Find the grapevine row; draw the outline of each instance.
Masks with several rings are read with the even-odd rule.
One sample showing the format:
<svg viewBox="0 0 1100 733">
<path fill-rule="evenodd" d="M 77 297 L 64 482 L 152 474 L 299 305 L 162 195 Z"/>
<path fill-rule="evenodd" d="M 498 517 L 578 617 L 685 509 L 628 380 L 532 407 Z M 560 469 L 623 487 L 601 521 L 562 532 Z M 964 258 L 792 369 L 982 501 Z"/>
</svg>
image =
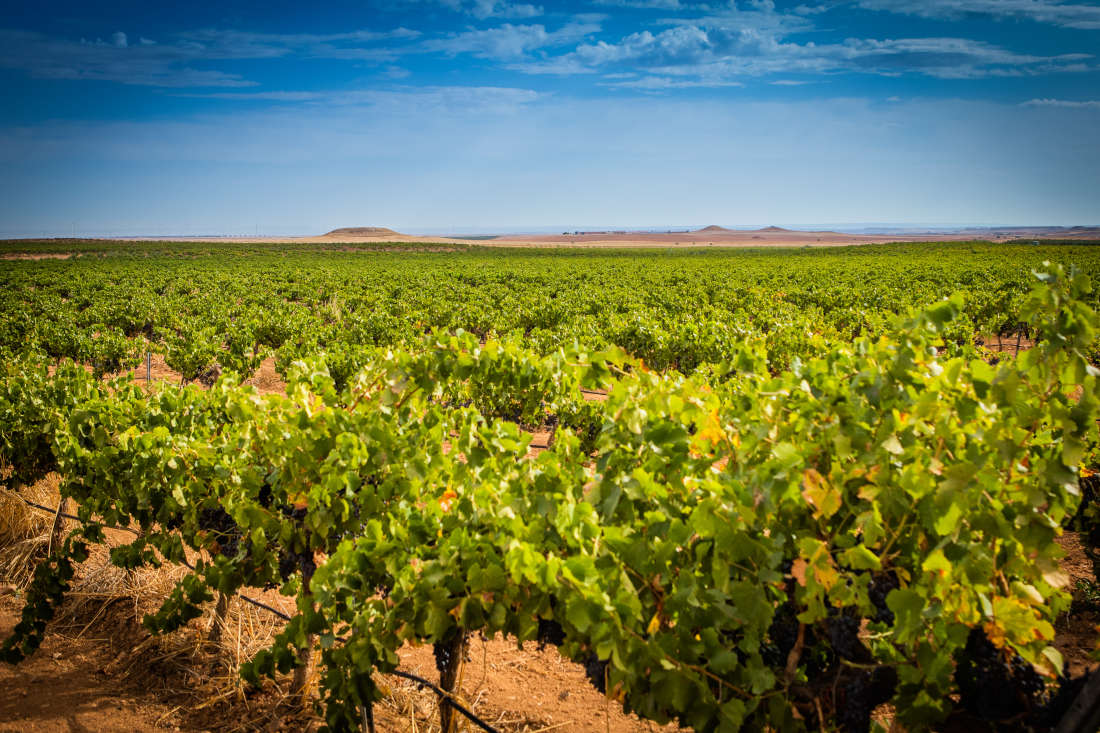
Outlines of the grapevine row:
<svg viewBox="0 0 1100 733">
<path fill-rule="evenodd" d="M 775 372 L 763 343 L 743 342 L 707 374 L 658 373 L 620 350 L 558 349 L 545 355 L 516 340 L 482 340 L 472 334 L 426 335 L 412 348 L 363 351 L 351 375 L 336 381 L 322 355 L 291 364 L 286 395 L 261 395 L 228 373 L 207 390 L 169 385 L 148 392 L 124 377 L 103 383 L 75 364 L 13 363 L 0 381 L 1 456 L 17 486 L 56 469 L 82 520 L 60 550 L 37 569 L 21 622 L 2 648 L 7 661 L 33 653 L 90 544 L 104 542 L 107 527 L 133 527 L 137 539 L 111 551 L 111 561 L 124 569 L 192 559 L 194 568 L 145 622 L 155 632 L 180 628 L 218 598 L 245 588 L 275 587 L 296 600 L 296 611 L 273 645 L 244 666 L 250 681 L 300 668 L 319 647 L 325 717 L 332 730 L 355 729 L 378 693 L 376 675 L 394 670 L 406 642 L 453 648 L 472 631 L 555 645 L 628 709 L 657 722 L 675 720 L 698 731 L 838 727 L 867 731 L 873 707 L 890 701 L 903 725 L 923 729 L 955 713 L 953 697 L 1007 664 L 1023 692 L 1012 714 L 1037 726 L 1058 712 L 1062 660 L 1053 646 L 1053 619 L 1069 605 L 1054 540 L 1079 507 L 1079 469 L 1090 460 L 1097 416 L 1096 371 L 1086 358 L 1098 328 L 1086 276 L 1052 266 L 1020 306 L 1038 345 L 995 366 L 944 347 L 962 306 L 949 299 L 899 320 L 880 338 L 861 338 Z M 549 419 L 559 423 L 550 449 L 533 456 L 524 427 Z M 607 392 L 606 402 L 585 400 L 591 390 Z"/>
<path fill-rule="evenodd" d="M 977 336 L 1016 331 L 1029 270 L 1056 251 L 1094 278 L 1100 275 L 1099 251 L 1089 247 L 1029 249 L 987 245 L 923 244 L 869 247 L 831 251 L 734 252 L 621 254 L 563 252 L 343 253 L 307 253 L 288 246 L 280 254 L 237 254 L 229 247 L 214 258 L 207 245 L 186 256 L 171 256 L 172 246 L 151 256 L 122 256 L 128 249 L 114 244 L 115 257 L 9 263 L 0 272 L 0 355 L 75 360 L 107 375 L 134 368 L 146 352 L 163 354 L 169 366 L 189 381 L 233 370 L 247 380 L 264 357 L 273 357 L 281 374 L 295 361 L 325 350 L 353 363 L 361 351 L 382 345 L 414 349 L 426 331 L 454 332 L 461 329 L 479 336 L 518 338 L 542 356 L 577 342 L 596 349 L 617 346 L 657 369 L 704 370 L 731 358 L 746 339 L 761 342 L 773 372 L 859 336 L 886 333 L 892 316 L 960 291 L 967 297 L 944 339 L 953 346 L 974 346 Z"/>
</svg>

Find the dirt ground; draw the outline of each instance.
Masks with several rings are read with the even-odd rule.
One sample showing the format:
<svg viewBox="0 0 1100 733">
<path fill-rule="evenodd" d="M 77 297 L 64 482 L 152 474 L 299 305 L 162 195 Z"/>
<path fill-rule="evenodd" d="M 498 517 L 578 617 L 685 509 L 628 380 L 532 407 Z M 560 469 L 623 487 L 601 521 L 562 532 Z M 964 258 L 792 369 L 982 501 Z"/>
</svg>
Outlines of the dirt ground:
<svg viewBox="0 0 1100 733">
<path fill-rule="evenodd" d="M 38 653 L 16 667 L 0 663 L 0 687 L 5 691 L 0 697 L 0 733 L 14 733 L 24 731 L 47 733 L 66 731 L 137 731 L 159 729 L 178 730 L 180 707 L 160 698 L 155 687 L 133 684 L 131 680 L 111 674 L 108 669 L 119 652 L 114 637 L 97 628 L 96 633 L 77 636 L 50 633 Z M 14 597 L 0 598 L 0 636 L 8 636 L 18 619 L 19 602 Z"/>
<path fill-rule="evenodd" d="M 0 663 L 0 733 L 69 731 L 222 730 L 313 730 L 320 726 L 320 718 L 299 712 L 289 701 L 284 688 L 269 684 L 255 694 L 225 674 L 216 652 L 202 651 L 203 623 L 197 622 L 188 630 L 165 643 L 147 636 L 124 599 L 112 603 L 90 620 L 68 619 L 51 632 L 37 653 L 16 667 Z M 461 697 L 477 715 L 502 731 L 529 733 L 558 730 L 588 733 L 658 731 L 661 727 L 623 713 L 620 705 L 602 696 L 586 681 L 582 668 L 563 659 L 552 647 L 539 651 L 532 642 L 523 648 L 499 638 L 489 640 L 473 637 L 464 670 Z M 385 699 L 374 708 L 379 732 L 438 732 L 436 695 L 412 682 L 390 676 L 381 678 Z M 430 645 L 402 649 L 400 669 L 433 681 L 439 680 Z M 0 599 L 0 638 L 6 637 L 18 621 L 19 599 L 10 594 Z M 459 730 L 474 730 L 464 721 Z"/>
<path fill-rule="evenodd" d="M 0 255 L 0 260 L 31 260 L 35 261 L 49 259 L 69 259 L 72 254 L 64 253 L 6 253 Z"/>
</svg>

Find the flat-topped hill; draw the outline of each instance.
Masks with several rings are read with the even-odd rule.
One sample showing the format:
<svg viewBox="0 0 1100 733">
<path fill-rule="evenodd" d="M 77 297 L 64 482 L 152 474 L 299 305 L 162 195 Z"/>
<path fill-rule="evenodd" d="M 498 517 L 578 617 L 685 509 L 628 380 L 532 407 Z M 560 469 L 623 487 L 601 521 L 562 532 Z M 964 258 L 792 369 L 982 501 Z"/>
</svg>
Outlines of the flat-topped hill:
<svg viewBox="0 0 1100 733">
<path fill-rule="evenodd" d="M 363 237 L 398 236 L 404 236 L 399 233 L 391 229 L 382 227 L 349 227 L 335 229 L 322 236 L 329 237 L 338 237 L 342 236 Z"/>
</svg>

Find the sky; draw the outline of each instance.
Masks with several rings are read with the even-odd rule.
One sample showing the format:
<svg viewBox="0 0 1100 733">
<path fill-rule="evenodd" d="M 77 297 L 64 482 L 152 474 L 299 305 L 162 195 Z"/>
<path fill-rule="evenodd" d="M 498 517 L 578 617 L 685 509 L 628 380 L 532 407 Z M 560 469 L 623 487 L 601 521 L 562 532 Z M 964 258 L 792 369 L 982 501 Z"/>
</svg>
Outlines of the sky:
<svg viewBox="0 0 1100 733">
<path fill-rule="evenodd" d="M 691 0 L 590 0 L 582 2 L 491 0 L 364 0 L 310 4 L 283 0 L 172 3 L 4 1 L 0 21 L 0 236 L 228 234 L 317 234 L 340 226 L 384 226 L 411 233 L 525 232 L 596 227 L 895 225 L 1100 225 L 1100 3 L 1065 0 L 880 0 L 695 2 Z"/>
</svg>

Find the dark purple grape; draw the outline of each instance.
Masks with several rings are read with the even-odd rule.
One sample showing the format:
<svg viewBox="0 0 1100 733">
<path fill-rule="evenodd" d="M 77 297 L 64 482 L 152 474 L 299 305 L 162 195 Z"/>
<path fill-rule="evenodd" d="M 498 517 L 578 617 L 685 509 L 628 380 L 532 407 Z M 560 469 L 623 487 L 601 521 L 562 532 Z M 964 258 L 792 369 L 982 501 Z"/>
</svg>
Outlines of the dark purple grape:
<svg viewBox="0 0 1100 733">
<path fill-rule="evenodd" d="M 540 618 L 538 620 L 537 639 L 540 649 L 544 647 L 548 644 L 557 647 L 564 643 L 565 639 L 565 632 L 561 625 L 555 621 Z"/>
<path fill-rule="evenodd" d="M 976 627 L 971 629 L 965 648 L 956 653 L 955 681 L 959 689 L 961 706 L 968 712 L 987 721 L 1004 721 L 1040 708 L 1045 691 L 1045 682 L 1032 666 L 1019 656 L 999 649 L 991 643 L 982 629 Z"/>
<path fill-rule="evenodd" d="M 602 694 L 606 694 L 606 672 L 608 665 L 607 660 L 600 660 L 596 654 L 592 653 L 584 662 L 585 674 L 590 683 Z"/>
</svg>

